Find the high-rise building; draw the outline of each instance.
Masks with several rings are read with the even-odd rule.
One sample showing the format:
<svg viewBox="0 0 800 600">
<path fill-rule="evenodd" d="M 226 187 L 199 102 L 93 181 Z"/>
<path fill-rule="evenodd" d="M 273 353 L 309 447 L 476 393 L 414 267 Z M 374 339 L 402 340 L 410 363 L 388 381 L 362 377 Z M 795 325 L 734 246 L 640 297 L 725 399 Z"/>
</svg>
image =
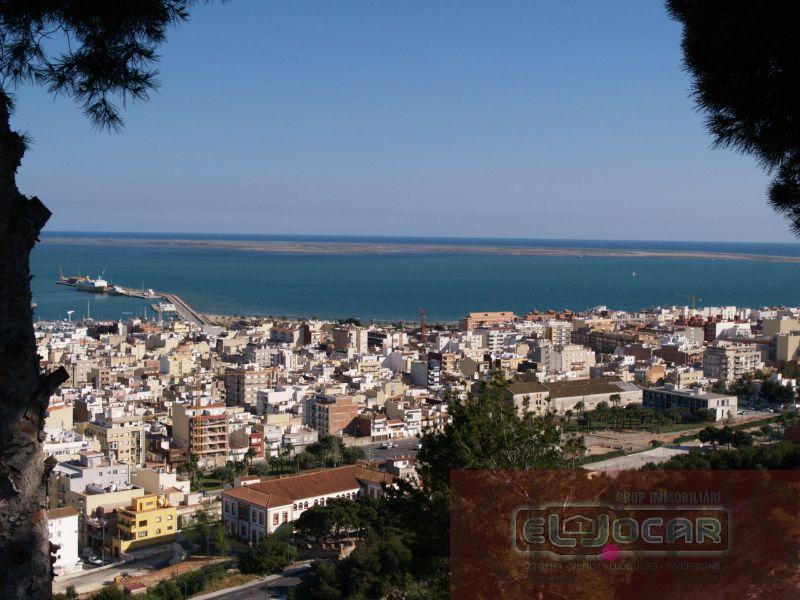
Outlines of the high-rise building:
<svg viewBox="0 0 800 600">
<path fill-rule="evenodd" d="M 87 423 L 85 430 L 86 435 L 94 438 L 99 442 L 101 450 L 109 459 L 133 465 L 144 464 L 146 448 L 144 423 L 140 416 L 126 413 L 120 408 L 107 408 L 103 415 L 98 415 L 94 420 Z"/>
<path fill-rule="evenodd" d="M 729 341 L 717 341 L 707 347 L 703 359 L 703 373 L 707 377 L 730 383 L 748 373 L 753 373 L 761 364 L 761 356 L 756 344 L 741 344 Z"/>
<path fill-rule="evenodd" d="M 248 407 L 255 411 L 257 406 L 257 394 L 259 389 L 273 387 L 277 379 L 278 370 L 274 368 L 263 368 L 251 365 L 227 369 L 224 376 L 226 399 L 227 406 L 243 406 Z"/>
<path fill-rule="evenodd" d="M 546 330 L 548 339 L 556 346 L 563 346 L 571 343 L 571 337 L 573 326 L 570 321 L 551 320 L 546 322 Z"/>
<path fill-rule="evenodd" d="M 211 398 L 199 397 L 191 403 L 174 403 L 173 408 L 173 439 L 187 451 L 187 455 L 196 455 L 200 468 L 214 468 L 226 465 L 228 450 L 227 415 L 224 404 L 213 402 Z"/>
</svg>

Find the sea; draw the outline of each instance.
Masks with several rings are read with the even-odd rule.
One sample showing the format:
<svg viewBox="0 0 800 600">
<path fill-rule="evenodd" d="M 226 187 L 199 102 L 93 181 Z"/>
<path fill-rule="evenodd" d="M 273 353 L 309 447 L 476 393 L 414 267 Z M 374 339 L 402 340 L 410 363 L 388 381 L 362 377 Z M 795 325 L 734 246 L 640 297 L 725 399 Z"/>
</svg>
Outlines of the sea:
<svg viewBox="0 0 800 600">
<path fill-rule="evenodd" d="M 71 310 L 74 318 L 115 319 L 154 314 L 148 301 L 82 292 L 56 283 L 60 271 L 67 275 L 79 274 L 100 275 L 113 284 L 176 293 L 200 312 L 233 315 L 264 315 L 390 322 L 419 320 L 420 307 L 424 307 L 429 321 L 455 321 L 469 311 L 512 310 L 521 315 L 533 309 L 585 309 L 602 305 L 612 309 L 635 310 L 648 307 L 691 304 L 687 296 L 695 295 L 699 306 L 800 306 L 800 263 L 702 258 L 564 256 L 418 253 L 357 255 L 351 254 L 293 254 L 249 250 L 142 245 L 141 239 L 245 240 L 515 246 L 687 251 L 800 256 L 800 244 L 752 244 L 746 243 L 523 239 L 247 235 L 94 232 L 45 232 L 31 255 L 32 287 L 37 320 L 64 319 Z M 114 245 L 89 242 L 93 239 L 114 236 Z M 84 238 L 80 244 L 56 241 L 67 237 Z"/>
</svg>

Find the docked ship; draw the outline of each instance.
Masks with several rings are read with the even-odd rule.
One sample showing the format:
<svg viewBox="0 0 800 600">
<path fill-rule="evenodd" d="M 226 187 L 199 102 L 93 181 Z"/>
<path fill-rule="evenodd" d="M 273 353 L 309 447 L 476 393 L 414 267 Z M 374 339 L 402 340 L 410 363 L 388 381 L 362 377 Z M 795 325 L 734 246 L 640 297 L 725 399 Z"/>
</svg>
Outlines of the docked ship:
<svg viewBox="0 0 800 600">
<path fill-rule="evenodd" d="M 79 290 L 95 293 L 105 293 L 110 289 L 107 281 L 101 277 L 95 279 L 87 277 L 75 283 L 75 287 Z"/>
<path fill-rule="evenodd" d="M 88 276 L 79 275 L 75 276 L 66 276 L 60 271 L 59 278 L 57 283 L 74 287 L 79 290 L 95 293 L 106 293 L 110 288 L 108 282 L 103 278 L 103 274 L 97 278 L 92 278 Z"/>
</svg>

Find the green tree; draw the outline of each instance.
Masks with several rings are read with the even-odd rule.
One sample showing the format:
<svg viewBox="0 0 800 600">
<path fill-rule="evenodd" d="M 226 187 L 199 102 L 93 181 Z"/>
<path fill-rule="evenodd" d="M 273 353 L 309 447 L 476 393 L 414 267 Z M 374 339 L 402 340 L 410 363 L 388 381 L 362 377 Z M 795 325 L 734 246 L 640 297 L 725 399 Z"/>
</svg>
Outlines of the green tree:
<svg viewBox="0 0 800 600">
<path fill-rule="evenodd" d="M 779 382 L 773 379 L 768 379 L 761 382 L 759 392 L 759 396 L 765 401 L 771 404 L 775 404 L 779 405 L 791 403 L 795 400 L 797 396 L 795 391 L 790 387 L 783 385 Z"/>
<path fill-rule="evenodd" d="M 252 465 L 253 459 L 257 456 L 257 452 L 254 448 L 250 447 L 246 452 L 243 461 L 245 465 L 245 474 L 249 474 Z"/>
<path fill-rule="evenodd" d="M 746 445 L 730 449 L 724 449 L 708 452 L 693 451 L 687 454 L 676 456 L 660 465 L 648 464 L 645 468 L 654 469 L 697 469 L 701 470 L 716 469 L 724 470 L 733 469 L 800 469 L 800 445 L 784 441 L 774 444 L 754 446 Z"/>
<path fill-rule="evenodd" d="M 296 531 L 307 538 L 314 540 L 314 544 L 318 547 L 322 547 L 330 534 L 333 526 L 332 518 L 328 509 L 323 506 L 313 506 L 303 512 L 297 520 L 294 526 Z"/>
<path fill-rule="evenodd" d="M 797 71 L 800 58 L 796 36 L 796 25 L 800 19 L 800 5 L 794 2 L 727 2 L 723 0 L 667 0 L 668 13 L 683 25 L 682 48 L 686 67 L 693 79 L 693 98 L 706 117 L 706 126 L 718 147 L 729 148 L 752 155 L 766 171 L 775 175 L 769 187 L 769 202 L 778 211 L 787 216 L 795 233 L 800 233 L 800 78 Z"/>
<path fill-rule="evenodd" d="M 342 457 L 344 464 L 354 464 L 361 460 L 365 460 L 365 453 L 363 448 L 358 446 L 348 446 L 350 447 L 345 447 L 342 453 Z"/>
<path fill-rule="evenodd" d="M 91 595 L 91 600 L 125 600 L 125 595 L 115 584 L 110 584 L 104 586 L 101 590 Z"/>
<path fill-rule="evenodd" d="M 14 89 L 25 84 L 42 84 L 51 94 L 71 97 L 77 101 L 92 124 L 100 128 L 119 129 L 121 122 L 118 107 L 130 101 L 145 101 L 156 86 L 157 47 L 164 42 L 169 27 L 187 19 L 193 0 L 143 0 L 136 2 L 106 2 L 6 0 L 0 4 L 0 279 L 4 291 L 0 295 L 0 388 L 2 392 L 0 416 L 0 561 L 11 569 L 0 577 L 0 597 L 7 600 L 51 597 L 47 519 L 40 517 L 48 507 L 48 480 L 54 461 L 45 462 L 42 452 L 42 432 L 48 398 L 69 377 L 65 368 L 42 374 L 35 344 L 31 301 L 29 256 L 51 214 L 40 199 L 25 197 L 16 186 L 16 174 L 28 146 L 28 138 L 10 128 Z"/>
<path fill-rule="evenodd" d="M 339 589 L 339 581 L 336 566 L 332 563 L 328 561 L 315 561 L 311 566 L 311 571 L 310 576 L 304 579 L 294 591 L 294 597 L 300 600 L 308 599 L 321 600 L 341 600 L 344 596 L 344 592 Z"/>
<path fill-rule="evenodd" d="M 213 517 L 207 509 L 203 508 L 198 510 L 195 514 L 192 524 L 181 531 L 193 542 L 200 545 L 204 548 L 207 555 L 226 555 L 229 551 L 229 543 L 225 531 L 225 527 L 221 519 Z"/>
<path fill-rule="evenodd" d="M 563 434 L 556 414 L 519 413 L 506 394 L 507 383 L 498 376 L 466 399 L 452 398 L 449 407 L 452 420 L 442 432 L 428 431 L 422 437 L 422 448 L 419 453 L 421 483 L 416 488 L 401 480 L 396 489 L 387 488 L 381 501 L 359 500 L 357 526 L 364 537 L 350 556 L 331 567 L 322 562 L 315 565 L 309 578 L 298 590 L 297 598 L 351 598 L 396 597 L 442 599 L 449 597 L 449 576 L 450 472 L 454 469 L 521 469 L 576 468 L 585 451 L 581 438 Z M 324 532 L 326 525 L 320 517 L 316 531 Z"/>
<path fill-rule="evenodd" d="M 74 585 L 69 585 L 63 593 L 53 594 L 53 600 L 78 600 L 78 594 Z"/>
<path fill-rule="evenodd" d="M 198 462 L 199 458 L 196 454 L 192 453 L 187 458 L 186 462 L 179 465 L 177 469 L 179 473 L 187 475 L 189 478 L 191 487 L 196 489 L 197 485 L 197 481 L 200 471 Z"/>
<path fill-rule="evenodd" d="M 276 573 L 282 570 L 292 562 L 296 556 L 296 550 L 284 537 L 276 534 L 271 534 L 263 537 L 259 543 L 240 556 L 240 568 L 243 573 L 268 574 Z"/>
</svg>

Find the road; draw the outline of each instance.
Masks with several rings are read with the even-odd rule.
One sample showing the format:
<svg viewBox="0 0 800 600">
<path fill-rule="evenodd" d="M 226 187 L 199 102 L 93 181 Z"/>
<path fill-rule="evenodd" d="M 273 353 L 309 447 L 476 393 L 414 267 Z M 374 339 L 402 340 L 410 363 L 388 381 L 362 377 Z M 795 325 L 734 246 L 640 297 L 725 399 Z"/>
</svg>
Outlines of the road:
<svg viewBox="0 0 800 600">
<path fill-rule="evenodd" d="M 64 592 L 69 585 L 74 586 L 79 594 L 97 590 L 107 583 L 113 583 L 115 576 L 127 573 L 133 576 L 143 575 L 168 565 L 172 556 L 172 551 L 168 549 L 165 553 L 161 553 L 104 570 L 89 569 L 81 576 L 66 580 L 53 582 L 52 588 L 54 593 Z"/>
<path fill-rule="evenodd" d="M 206 598 L 216 600 L 252 600 L 283 599 L 287 597 L 288 589 L 299 584 L 301 576 L 310 569 L 310 564 L 307 563 L 297 567 L 287 569 L 283 574 L 254 582 L 239 589 L 228 591 L 222 591 L 212 594 L 196 596 L 196 600 L 205 600 Z"/>
<path fill-rule="evenodd" d="M 178 314 L 182 319 L 194 322 L 201 326 L 208 324 L 204 316 L 196 311 L 186 302 L 179 296 L 175 294 L 159 292 L 159 295 L 167 301 L 174 305 Z"/>
<path fill-rule="evenodd" d="M 397 444 L 397 448 L 387 449 L 383 449 L 380 447 L 383 442 L 375 443 L 363 446 L 366 458 L 370 460 L 374 460 L 383 461 L 387 459 L 402 456 L 416 456 L 417 450 L 413 447 L 421 441 L 417 438 L 404 438 L 392 440 L 392 444 Z"/>
</svg>

